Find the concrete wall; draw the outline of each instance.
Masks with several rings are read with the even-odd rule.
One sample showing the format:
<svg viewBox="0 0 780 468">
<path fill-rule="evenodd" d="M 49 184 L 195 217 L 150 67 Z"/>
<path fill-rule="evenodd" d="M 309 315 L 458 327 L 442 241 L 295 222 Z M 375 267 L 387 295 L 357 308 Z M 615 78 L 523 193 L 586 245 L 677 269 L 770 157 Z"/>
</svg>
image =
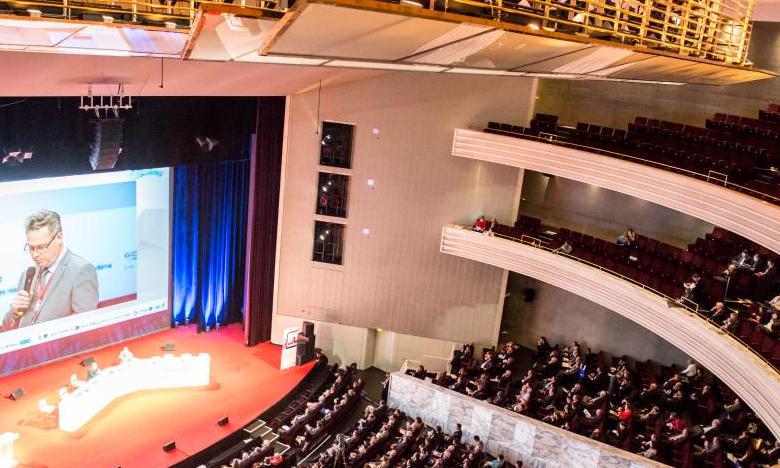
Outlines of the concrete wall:
<svg viewBox="0 0 780 468">
<path fill-rule="evenodd" d="M 511 221 L 517 214 L 519 170 L 486 163 L 456 159 L 451 156 L 453 128 L 486 125 L 489 120 L 527 120 L 532 108 L 535 80 L 500 77 L 474 77 L 397 73 L 324 89 L 319 103 L 317 90 L 290 97 L 283 174 L 276 314 L 305 319 L 455 342 L 472 341 L 491 343 L 497 339 L 503 271 L 495 268 L 440 254 L 438 247 L 442 225 L 453 222 L 471 223 L 480 213 Z M 315 214 L 317 178 L 319 154 L 318 115 L 321 120 L 355 124 L 353 168 L 345 172 L 351 177 L 343 266 L 332 266 L 311 261 L 314 220 L 323 218 Z M 372 189 L 367 184 L 368 178 L 376 182 Z M 368 236 L 362 234 L 363 227 L 371 230 Z"/>
<path fill-rule="evenodd" d="M 502 323 L 501 341 L 514 340 L 527 347 L 534 348 L 539 337 L 546 336 L 551 344 L 568 344 L 575 340 L 596 352 L 603 351 L 613 356 L 627 355 L 640 360 L 650 359 L 661 364 L 686 364 L 688 357 L 683 352 L 639 325 L 610 310 L 581 297 L 532 278 L 510 272 L 507 289 L 510 295 L 506 300 Z M 524 302 L 522 292 L 524 288 L 533 288 L 536 292 L 533 302 Z"/>
<path fill-rule="evenodd" d="M 579 121 L 620 128 L 626 128 L 628 122 L 639 116 L 662 119 L 702 126 L 707 118 L 718 112 L 757 117 L 758 110 L 766 108 L 768 103 L 780 101 L 780 79 L 775 78 L 767 80 L 719 87 L 690 85 L 677 86 L 667 85 L 556 80 L 540 80 L 536 112 L 558 115 L 563 123 L 572 125 Z M 755 62 L 755 67 L 780 72 L 780 55 L 777 48 L 780 43 L 780 24 L 759 22 L 754 25 L 748 57 Z"/>
<path fill-rule="evenodd" d="M 523 185 L 523 195 L 519 210 L 521 214 L 539 218 L 547 225 L 557 227 L 565 227 L 609 240 L 614 239 L 630 226 L 640 234 L 684 248 L 698 237 L 702 237 L 713 230 L 714 225 L 691 216 L 641 199 L 603 188 L 569 179 L 558 177 L 548 177 L 538 172 L 526 170 Z"/>
</svg>

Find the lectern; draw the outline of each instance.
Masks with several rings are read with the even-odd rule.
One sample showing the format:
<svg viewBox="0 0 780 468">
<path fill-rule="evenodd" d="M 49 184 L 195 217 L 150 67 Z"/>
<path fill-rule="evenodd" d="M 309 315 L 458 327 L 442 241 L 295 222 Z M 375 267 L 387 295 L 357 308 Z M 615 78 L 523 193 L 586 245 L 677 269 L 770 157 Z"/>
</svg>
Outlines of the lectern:
<svg viewBox="0 0 780 468">
<path fill-rule="evenodd" d="M 0 435 L 0 468 L 8 468 L 15 467 L 17 463 L 13 456 L 13 442 L 19 438 L 19 434 L 17 433 L 6 432 Z"/>
</svg>

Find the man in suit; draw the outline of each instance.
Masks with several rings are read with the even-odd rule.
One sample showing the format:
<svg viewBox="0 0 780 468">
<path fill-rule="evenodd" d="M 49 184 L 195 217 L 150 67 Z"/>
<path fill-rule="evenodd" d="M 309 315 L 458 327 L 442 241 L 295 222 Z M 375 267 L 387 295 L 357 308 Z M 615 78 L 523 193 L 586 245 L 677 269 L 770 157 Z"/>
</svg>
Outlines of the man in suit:
<svg viewBox="0 0 780 468">
<path fill-rule="evenodd" d="M 90 365 L 90 366 L 87 372 L 87 380 L 90 380 L 94 378 L 100 373 L 100 369 L 99 368 L 98 363 L 93 361 Z"/>
<path fill-rule="evenodd" d="M 98 281 L 95 267 L 87 260 L 73 253 L 66 248 L 63 241 L 63 234 L 59 215 L 53 211 L 41 210 L 28 217 L 25 224 L 27 242 L 25 249 L 30 255 L 35 265 L 30 291 L 25 291 L 26 272 L 22 274 L 17 292 L 11 301 L 10 309 L 3 318 L 2 331 L 10 330 L 96 309 L 98 304 Z"/>
</svg>

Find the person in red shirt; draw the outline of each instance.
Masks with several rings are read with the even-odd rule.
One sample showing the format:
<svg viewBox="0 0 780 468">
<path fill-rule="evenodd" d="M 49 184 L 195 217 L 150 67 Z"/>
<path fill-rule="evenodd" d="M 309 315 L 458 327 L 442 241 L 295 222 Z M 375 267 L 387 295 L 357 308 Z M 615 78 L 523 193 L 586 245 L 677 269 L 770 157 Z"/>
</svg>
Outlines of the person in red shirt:
<svg viewBox="0 0 780 468">
<path fill-rule="evenodd" d="M 622 407 L 617 411 L 616 415 L 620 421 L 626 421 L 626 422 L 630 420 L 633 414 L 631 405 L 628 401 L 624 401 Z"/>
<path fill-rule="evenodd" d="M 477 219 L 475 224 L 473 230 L 477 232 L 485 232 L 488 226 L 484 214 Z"/>
</svg>

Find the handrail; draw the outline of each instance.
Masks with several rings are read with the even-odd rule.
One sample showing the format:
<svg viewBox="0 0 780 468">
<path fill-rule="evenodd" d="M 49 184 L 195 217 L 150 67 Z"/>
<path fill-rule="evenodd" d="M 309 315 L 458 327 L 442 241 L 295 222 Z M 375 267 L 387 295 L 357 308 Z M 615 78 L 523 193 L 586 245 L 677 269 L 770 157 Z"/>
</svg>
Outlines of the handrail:
<svg viewBox="0 0 780 468">
<path fill-rule="evenodd" d="M 673 303 L 678 307 L 686 310 L 691 317 L 695 317 L 716 328 L 718 333 L 728 335 L 733 339 L 742 345 L 765 364 L 780 375 L 780 368 L 760 354 L 736 335 L 722 328 L 708 317 L 702 313 L 698 305 L 692 301 L 687 301 L 696 306 L 694 307 L 686 304 L 686 301 L 680 298 L 673 298 L 638 281 L 602 266 L 575 256 L 558 251 L 544 245 L 525 242 L 520 238 L 497 233 L 493 235 L 498 237 L 552 253 L 554 255 L 559 255 L 589 266 L 619 278 L 652 293 L 662 297 L 669 303 Z M 469 226 L 459 226 L 462 230 L 473 231 Z M 534 239 L 530 236 L 526 236 L 532 239 Z"/>
<path fill-rule="evenodd" d="M 580 150 L 621 159 L 625 159 L 651 166 L 661 168 L 670 172 L 683 173 L 687 176 L 708 182 L 711 177 L 709 175 L 689 170 L 684 168 L 642 158 L 601 148 L 565 141 L 558 139 L 549 139 L 533 135 L 520 134 L 499 130 L 495 130 L 501 135 L 524 139 Z M 725 180 L 723 183 L 723 187 L 739 192 L 750 192 L 749 196 L 770 202 L 774 204 L 780 205 L 780 198 L 760 191 Z M 540 134 L 551 135 L 550 133 L 540 132 Z"/>
<path fill-rule="evenodd" d="M 127 15 L 131 18 L 130 22 L 116 18 L 112 26 L 133 25 L 138 22 L 138 16 L 153 17 L 155 21 L 163 22 L 167 20 L 179 20 L 187 24 L 177 24 L 177 30 L 187 30 L 192 27 L 197 13 L 206 5 L 223 5 L 255 12 L 280 14 L 279 0 L 251 0 L 258 5 L 247 5 L 247 0 L 242 0 L 235 4 L 224 1 L 202 0 L 173 0 L 168 4 L 162 2 L 156 5 L 149 0 L 89 0 L 79 3 L 75 3 L 70 0 L 11 0 L 7 3 L 14 7 L 27 9 L 31 7 L 38 8 L 62 9 L 62 15 L 50 16 L 55 19 L 74 20 L 80 12 L 89 12 L 99 14 Z M 261 5 L 272 4 L 277 8 L 268 8 Z"/>
<path fill-rule="evenodd" d="M 681 297 L 678 302 L 682 304 L 690 304 L 690 306 L 686 306 L 686 308 L 693 310 L 694 312 L 698 314 L 699 310 L 699 304 L 685 297 Z"/>
<path fill-rule="evenodd" d="M 538 238 L 523 234 L 522 233 L 520 240 L 520 242 L 525 243 L 529 245 L 536 246 L 541 246 L 542 244 L 541 240 Z M 499 234 L 499 236 L 503 236 L 501 235 Z"/>
<path fill-rule="evenodd" d="M 713 176 L 713 174 L 715 175 L 722 176 L 722 180 L 724 186 L 725 187 L 728 182 L 728 175 L 724 173 L 719 172 L 712 170 L 708 170 L 707 178 L 706 180 L 708 183 L 711 179 L 715 180 L 719 182 L 722 181 L 718 178 Z"/>
</svg>

